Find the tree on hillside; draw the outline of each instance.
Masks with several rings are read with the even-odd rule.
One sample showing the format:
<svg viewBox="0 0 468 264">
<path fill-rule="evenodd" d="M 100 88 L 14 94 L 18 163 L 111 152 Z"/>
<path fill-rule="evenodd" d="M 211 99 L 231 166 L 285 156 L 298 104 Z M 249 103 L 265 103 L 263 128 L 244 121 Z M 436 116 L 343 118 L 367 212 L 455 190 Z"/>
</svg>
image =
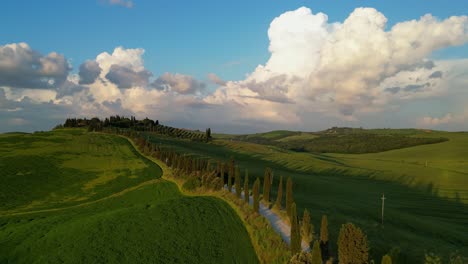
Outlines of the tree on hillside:
<svg viewBox="0 0 468 264">
<path fill-rule="evenodd" d="M 314 239 L 314 228 L 312 222 L 311 224 L 311 219 L 309 211 L 306 209 L 305 208 L 303 215 L 303 217 L 301 227 L 301 234 L 304 241 L 307 242 L 307 243 L 309 246 Z"/>
<path fill-rule="evenodd" d="M 339 263 L 348 264 L 369 264 L 368 244 L 366 236 L 361 229 L 357 227 L 350 223 L 342 225 L 339 235 L 338 240 L 338 257 Z"/>
<path fill-rule="evenodd" d="M 288 177 L 287 181 L 286 190 L 286 208 L 287 214 L 291 219 L 291 206 L 294 201 L 293 200 L 292 188 L 293 186 L 291 177 Z"/>
<path fill-rule="evenodd" d="M 220 176 L 222 181 L 223 187 L 224 189 L 225 180 L 224 182 L 225 178 L 225 163 L 221 163 L 220 168 Z"/>
<path fill-rule="evenodd" d="M 321 251 L 319 246 L 319 242 L 317 241 L 316 240 L 313 244 L 312 251 L 312 257 L 311 264 L 322 264 L 322 260 Z"/>
<path fill-rule="evenodd" d="M 244 185 L 244 200 L 248 205 L 249 203 L 249 184 L 248 175 L 248 171 L 246 168 L 245 172 Z"/>
<path fill-rule="evenodd" d="M 232 156 L 230 159 L 228 175 L 228 189 L 230 193 L 232 190 L 232 179 L 234 176 L 235 170 L 235 166 L 234 159 Z"/>
<path fill-rule="evenodd" d="M 385 255 L 382 257 L 381 264 L 392 264 L 392 260 L 390 256 L 389 255 Z"/>
<path fill-rule="evenodd" d="M 240 200 L 241 196 L 241 191 L 242 193 L 241 186 L 241 181 L 240 170 L 239 166 L 236 166 L 235 177 L 235 187 L 236 195 Z"/>
<path fill-rule="evenodd" d="M 299 221 L 297 213 L 296 204 L 292 202 L 291 209 L 291 221 L 290 246 L 292 255 L 296 254 L 300 252 L 301 252 L 301 237 L 300 230 Z"/>
<path fill-rule="evenodd" d="M 320 235 L 320 245 L 322 257 L 322 260 L 325 261 L 329 258 L 329 248 L 328 229 L 328 225 L 327 216 L 325 215 L 323 215 L 321 220 Z"/>
<path fill-rule="evenodd" d="M 263 193 L 263 201 L 267 204 L 269 203 L 270 193 L 272 177 L 272 173 L 271 169 L 267 167 L 265 170 L 264 176 Z"/>
<path fill-rule="evenodd" d="M 283 187 L 283 178 L 284 177 L 280 176 L 279 184 L 278 186 L 277 199 L 276 197 L 275 207 L 279 210 L 281 210 L 282 205 Z"/>
<path fill-rule="evenodd" d="M 252 190 L 253 200 L 253 207 L 254 211 L 258 213 L 259 211 L 259 196 L 260 180 L 257 176 L 257 178 L 254 183 Z"/>
<path fill-rule="evenodd" d="M 205 140 L 208 141 L 212 138 L 211 135 L 211 129 L 209 128 L 207 128 L 205 134 Z"/>
</svg>

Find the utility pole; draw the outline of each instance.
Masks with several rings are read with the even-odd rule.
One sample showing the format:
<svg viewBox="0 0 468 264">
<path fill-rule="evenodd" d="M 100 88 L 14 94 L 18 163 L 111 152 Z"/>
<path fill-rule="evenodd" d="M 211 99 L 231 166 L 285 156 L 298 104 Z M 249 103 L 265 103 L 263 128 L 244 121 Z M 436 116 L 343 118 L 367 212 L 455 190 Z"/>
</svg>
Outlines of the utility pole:
<svg viewBox="0 0 468 264">
<path fill-rule="evenodd" d="M 384 192 L 382 195 L 381 201 L 382 199 L 382 214 L 381 218 L 382 222 L 382 226 L 384 223 L 384 202 L 386 198 L 385 197 Z"/>
</svg>

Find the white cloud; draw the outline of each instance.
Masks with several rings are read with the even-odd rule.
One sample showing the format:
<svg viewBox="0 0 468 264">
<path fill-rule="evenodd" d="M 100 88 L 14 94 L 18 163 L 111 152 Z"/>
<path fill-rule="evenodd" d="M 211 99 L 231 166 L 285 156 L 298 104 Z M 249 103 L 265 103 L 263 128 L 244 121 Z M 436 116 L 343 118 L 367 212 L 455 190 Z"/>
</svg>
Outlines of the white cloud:
<svg viewBox="0 0 468 264">
<path fill-rule="evenodd" d="M 111 5 L 117 5 L 122 6 L 127 8 L 131 8 L 135 5 L 134 4 L 132 0 L 107 0 L 107 2 Z"/>
<path fill-rule="evenodd" d="M 214 84 L 220 85 L 221 86 L 226 84 L 226 81 L 223 80 L 218 76 L 214 73 L 209 73 L 207 76 L 210 81 Z"/>
<path fill-rule="evenodd" d="M 177 73 L 174 74 L 166 72 L 157 79 L 152 85 L 158 89 L 168 91 L 173 91 L 182 94 L 195 94 L 199 93 L 204 90 L 206 85 L 204 83 L 200 82 L 191 76 Z"/>
<path fill-rule="evenodd" d="M 284 104 L 275 106 L 275 111 L 290 114 L 294 112 L 299 116 L 309 113 L 323 113 L 346 120 L 357 120 L 360 114 L 385 110 L 387 104 L 395 105 L 404 100 L 437 96 L 444 92 L 448 88 L 442 85 L 445 75 L 435 78 L 431 76 L 435 71 L 445 72 L 447 69 L 427 59 L 435 50 L 468 42 L 468 17 L 462 16 L 440 20 L 430 15 L 426 15 L 417 20 L 399 23 L 386 31 L 387 18 L 383 14 L 372 8 L 356 8 L 343 23 L 329 23 L 326 15 L 321 13 L 313 14 L 310 9 L 303 7 L 296 10 L 287 12 L 274 19 L 268 31 L 271 56 L 265 65 L 259 65 L 244 81 L 229 82 L 221 89 L 223 93 L 215 93 L 206 99 L 208 102 L 222 104 L 235 101 L 241 105 L 246 96 L 238 94 L 235 100 L 236 92 L 226 91 L 232 89 L 268 100 L 277 101 L 280 94 L 284 102 L 295 102 L 294 106 Z M 230 97 L 222 96 L 230 93 Z"/>
</svg>

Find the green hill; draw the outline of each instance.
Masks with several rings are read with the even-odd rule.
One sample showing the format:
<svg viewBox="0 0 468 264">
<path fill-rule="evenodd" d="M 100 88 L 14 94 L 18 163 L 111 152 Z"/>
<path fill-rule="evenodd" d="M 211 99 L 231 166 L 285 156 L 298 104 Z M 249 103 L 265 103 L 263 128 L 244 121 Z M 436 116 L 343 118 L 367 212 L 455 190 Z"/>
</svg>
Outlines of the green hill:
<svg viewBox="0 0 468 264">
<path fill-rule="evenodd" d="M 139 155 L 125 139 L 116 136 L 92 133 L 74 129 L 22 135 L 10 134 L 0 136 L 0 191 L 1 195 L 0 220 L 0 263 L 233 263 L 258 263 L 257 258 L 248 234 L 241 220 L 227 203 L 212 197 L 188 197 L 181 194 L 175 184 L 161 179 L 161 169 L 153 163 Z"/>
<path fill-rule="evenodd" d="M 416 130 L 398 130 L 396 134 L 400 133 L 406 136 L 421 136 L 417 133 L 423 133 L 425 138 L 446 138 L 450 140 L 441 143 L 416 146 L 384 152 L 367 154 L 336 154 L 295 152 L 274 145 L 258 144 L 236 140 L 228 137 L 219 138 L 209 143 L 194 142 L 156 135 L 148 134 L 151 141 L 161 146 L 198 156 L 227 161 L 232 155 L 242 169 L 248 169 L 251 177 L 263 177 L 265 167 L 270 167 L 274 170 L 273 200 L 280 175 L 292 177 L 294 184 L 294 197 L 301 212 L 306 207 L 312 212 L 312 220 L 318 233 L 322 214 L 328 214 L 332 251 L 336 252 L 336 241 L 340 225 L 351 221 L 363 228 L 369 237 L 372 257 L 376 260 L 390 251 L 400 249 L 400 263 L 422 263 L 425 252 L 435 252 L 447 259 L 449 254 L 456 251 L 468 256 L 468 237 L 464 236 L 468 231 L 466 223 L 468 216 L 468 152 L 468 133 L 429 132 Z M 385 212 L 385 226 L 381 227 L 381 200 L 382 192 L 387 197 Z M 375 130 L 375 133 L 388 134 L 388 130 Z"/>
</svg>

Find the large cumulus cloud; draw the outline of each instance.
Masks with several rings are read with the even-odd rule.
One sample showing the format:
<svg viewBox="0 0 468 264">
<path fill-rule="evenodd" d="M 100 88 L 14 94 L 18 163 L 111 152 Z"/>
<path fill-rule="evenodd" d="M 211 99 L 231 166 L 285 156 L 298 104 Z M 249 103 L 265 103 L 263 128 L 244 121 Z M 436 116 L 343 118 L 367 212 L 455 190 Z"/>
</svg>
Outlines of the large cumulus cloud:
<svg viewBox="0 0 468 264">
<path fill-rule="evenodd" d="M 239 105 L 247 101 L 246 97 L 264 99 L 255 103 L 261 105 L 266 100 L 272 101 L 295 102 L 295 105 L 276 104 L 269 110 L 277 113 L 281 120 L 299 121 L 288 116 L 298 116 L 300 120 L 311 113 L 323 113 L 343 120 L 356 121 L 362 113 L 382 111 L 411 99 L 423 98 L 440 95 L 448 87 L 442 85 L 445 69 L 435 61 L 428 59 L 433 51 L 447 47 L 465 44 L 468 40 L 468 16 L 454 16 L 442 20 L 430 15 L 425 15 L 419 19 L 398 23 L 386 31 L 388 19 L 374 8 L 357 8 L 341 23 L 329 23 L 326 15 L 322 13 L 314 14 L 310 9 L 303 7 L 293 11 L 286 12 L 273 20 L 268 31 L 271 56 L 265 65 L 260 65 L 243 81 L 229 82 L 205 100 L 210 103 L 227 104 L 235 102 Z"/>
</svg>

